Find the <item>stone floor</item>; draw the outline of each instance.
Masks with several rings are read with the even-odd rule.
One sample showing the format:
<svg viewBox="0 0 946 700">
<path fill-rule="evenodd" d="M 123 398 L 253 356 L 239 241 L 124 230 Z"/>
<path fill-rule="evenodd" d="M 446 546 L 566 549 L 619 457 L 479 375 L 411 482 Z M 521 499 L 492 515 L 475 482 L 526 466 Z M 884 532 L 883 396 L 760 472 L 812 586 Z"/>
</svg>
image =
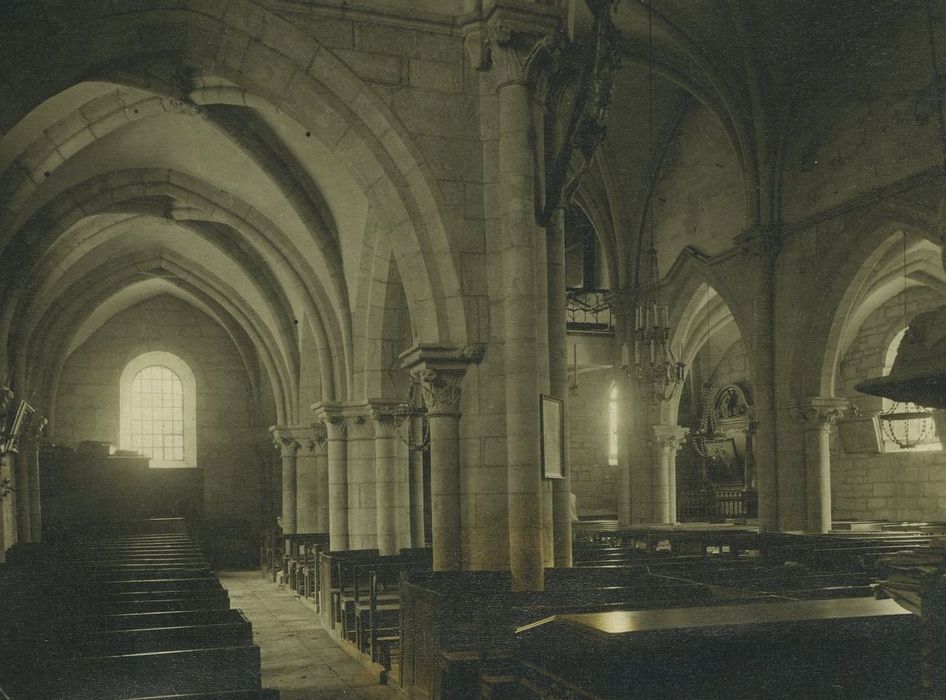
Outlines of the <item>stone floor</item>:
<svg viewBox="0 0 946 700">
<path fill-rule="evenodd" d="M 254 642 L 261 648 L 263 686 L 280 690 L 280 700 L 360 700 L 377 700 L 400 697 L 398 690 L 378 684 L 377 673 L 373 673 L 360 661 L 340 646 L 321 628 L 315 612 L 286 591 L 266 580 L 256 571 L 218 572 L 221 583 L 230 593 L 231 607 L 241 609 L 253 627 Z"/>
</svg>

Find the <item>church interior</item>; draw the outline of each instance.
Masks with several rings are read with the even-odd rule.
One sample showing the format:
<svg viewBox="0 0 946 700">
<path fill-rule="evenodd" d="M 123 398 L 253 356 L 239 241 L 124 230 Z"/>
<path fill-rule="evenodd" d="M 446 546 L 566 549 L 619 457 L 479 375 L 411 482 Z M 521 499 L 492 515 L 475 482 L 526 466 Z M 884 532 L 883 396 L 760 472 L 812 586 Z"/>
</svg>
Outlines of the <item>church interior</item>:
<svg viewBox="0 0 946 700">
<path fill-rule="evenodd" d="M 0 481 L 0 699 L 25 698 L 837 698 L 946 698 L 946 0 L 206 0 L 0 0 Z M 304 670 L 312 657 L 268 636 L 318 634 L 342 677 L 278 675 L 289 657 Z M 308 617 L 285 623 L 276 606 Z"/>
</svg>

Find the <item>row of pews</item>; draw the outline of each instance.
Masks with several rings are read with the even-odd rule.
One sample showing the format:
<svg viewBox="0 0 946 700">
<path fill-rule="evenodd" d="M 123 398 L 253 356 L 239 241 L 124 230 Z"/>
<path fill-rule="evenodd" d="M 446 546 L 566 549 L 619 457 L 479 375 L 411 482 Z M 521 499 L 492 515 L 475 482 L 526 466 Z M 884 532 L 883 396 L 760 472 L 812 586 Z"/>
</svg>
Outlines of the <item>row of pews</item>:
<svg viewBox="0 0 946 700">
<path fill-rule="evenodd" d="M 400 636 L 400 583 L 402 575 L 412 572 L 429 572 L 432 568 L 432 554 L 430 548 L 405 548 L 395 555 L 381 555 L 377 549 L 330 551 L 328 533 L 301 533 L 285 534 L 272 530 L 264 534 L 261 546 L 261 566 L 264 576 L 290 590 L 317 610 L 323 627 L 339 641 L 362 655 L 366 663 L 378 665 L 381 679 L 386 680 L 396 668 L 399 656 Z"/>
<path fill-rule="evenodd" d="M 12 698 L 217 698 L 231 700 L 274 700 L 279 693 L 261 688 L 260 649 L 253 644 L 252 626 L 239 610 L 230 609 L 229 597 L 210 568 L 199 545 L 188 535 L 181 519 L 126 522 L 83 532 L 51 545 L 16 545 L 0 572 L 0 687 Z"/>
<path fill-rule="evenodd" d="M 402 580 L 400 600 L 401 640 L 400 685 L 407 695 L 434 697 L 599 698 L 626 697 L 631 687 L 642 697 L 917 697 L 923 694 L 921 631 L 916 617 L 891 601 L 875 599 L 879 581 L 887 574 L 890 554 L 916 551 L 930 544 L 931 531 L 837 532 L 821 536 L 757 533 L 732 527 L 694 530 L 645 528 L 630 530 L 611 528 L 575 544 L 575 568 L 545 569 L 545 591 L 514 592 L 507 572 L 407 572 Z"/>
</svg>

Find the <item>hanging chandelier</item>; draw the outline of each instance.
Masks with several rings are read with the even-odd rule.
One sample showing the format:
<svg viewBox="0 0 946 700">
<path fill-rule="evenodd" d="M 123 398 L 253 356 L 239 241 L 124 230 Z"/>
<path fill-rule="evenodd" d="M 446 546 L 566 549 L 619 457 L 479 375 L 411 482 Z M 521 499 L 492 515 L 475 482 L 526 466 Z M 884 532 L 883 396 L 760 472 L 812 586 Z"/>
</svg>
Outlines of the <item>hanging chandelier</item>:
<svg viewBox="0 0 946 700">
<path fill-rule="evenodd" d="M 652 403 L 672 398 L 677 388 L 683 382 L 686 366 L 675 357 L 669 346 L 670 330 L 668 308 L 661 301 L 659 295 L 659 275 L 656 250 L 652 247 L 648 252 L 649 277 L 639 290 L 635 313 L 634 348 L 634 374 L 638 382 L 649 389 Z"/>
<path fill-rule="evenodd" d="M 878 416 L 883 434 L 887 440 L 893 442 L 902 449 L 912 449 L 925 441 L 933 435 L 934 428 L 932 409 L 918 406 L 914 403 L 895 401 L 890 408 L 884 411 Z"/>
<path fill-rule="evenodd" d="M 712 444 L 726 439 L 726 435 L 721 430 L 714 404 L 715 388 L 711 383 L 707 382 L 703 386 L 700 421 L 696 430 L 690 432 L 687 438 L 696 453 L 701 457 L 706 458 L 712 453 Z"/>
<path fill-rule="evenodd" d="M 647 278 L 638 288 L 635 312 L 634 341 L 634 376 L 650 395 L 651 403 L 656 404 L 658 400 L 670 400 L 683 381 L 685 373 L 685 365 L 674 356 L 669 346 L 670 330 L 668 308 L 660 300 L 660 279 L 657 252 L 654 242 L 654 224 L 655 214 L 651 202 L 649 222 L 650 247 L 647 253 Z M 654 132 L 654 73 L 652 8 L 648 4 L 648 43 L 649 47 L 648 76 L 648 129 L 650 160 L 652 167 L 655 163 Z"/>
<path fill-rule="evenodd" d="M 419 395 L 419 382 L 416 378 L 411 377 L 407 395 L 394 409 L 393 414 L 394 425 L 397 436 L 407 445 L 410 451 L 423 452 L 427 450 L 430 444 L 429 423 L 426 409 Z M 417 434 L 417 421 L 420 421 L 420 435 Z"/>
</svg>

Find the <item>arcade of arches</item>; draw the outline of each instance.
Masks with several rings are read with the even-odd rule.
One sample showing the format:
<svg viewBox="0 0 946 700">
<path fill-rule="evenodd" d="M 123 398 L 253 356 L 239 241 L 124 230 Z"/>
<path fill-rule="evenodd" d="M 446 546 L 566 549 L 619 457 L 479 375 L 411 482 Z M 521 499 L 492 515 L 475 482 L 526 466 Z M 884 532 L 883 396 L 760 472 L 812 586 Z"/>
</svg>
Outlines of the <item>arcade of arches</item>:
<svg viewBox="0 0 946 700">
<path fill-rule="evenodd" d="M 120 445 L 120 383 L 128 364 L 146 352 L 170 353 L 192 372 L 196 389 L 195 448 L 203 518 L 239 521 L 251 537 L 278 523 L 284 532 L 328 532 L 334 550 L 432 546 L 435 570 L 510 570 L 515 589 L 542 589 L 544 567 L 571 564 L 573 495 L 578 518 L 615 518 L 626 525 L 700 520 L 706 492 L 739 491 L 745 516 L 765 531 L 823 532 L 845 519 L 945 520 L 946 455 L 937 449 L 846 452 L 832 426 L 855 406 L 862 417 L 881 411 L 881 399 L 855 392 L 857 381 L 883 373 L 891 342 L 917 313 L 942 305 L 946 287 L 936 215 L 942 189 L 941 91 L 930 62 L 930 37 L 946 56 L 946 9 L 941 2 L 814 3 L 755 0 L 708 4 L 673 0 L 613 2 L 621 56 L 603 141 L 568 200 L 539 225 L 535 195 L 546 178 L 537 135 L 553 118 L 538 99 L 543 69 L 527 50 L 545 37 L 588 39 L 593 19 L 584 2 L 472 0 L 143 0 L 132 2 L 38 0 L 3 4 L 0 26 L 0 260 L 0 365 L 14 394 L 48 419 L 45 441 L 66 449 L 91 440 Z M 671 399 L 652 404 L 619 367 L 650 242 L 656 247 L 673 348 L 686 367 L 686 381 Z M 35 449 L 3 458 L 2 549 L 43 536 Z M 700 466 L 685 438 L 701 418 L 702 386 L 708 383 L 720 394 L 720 423 L 733 448 L 714 473 Z M 564 401 L 564 479 L 543 479 L 539 396 Z M 404 417 L 407 396 L 426 408 L 427 433 Z M 408 449 L 409 430 L 430 449 Z"/>
</svg>

